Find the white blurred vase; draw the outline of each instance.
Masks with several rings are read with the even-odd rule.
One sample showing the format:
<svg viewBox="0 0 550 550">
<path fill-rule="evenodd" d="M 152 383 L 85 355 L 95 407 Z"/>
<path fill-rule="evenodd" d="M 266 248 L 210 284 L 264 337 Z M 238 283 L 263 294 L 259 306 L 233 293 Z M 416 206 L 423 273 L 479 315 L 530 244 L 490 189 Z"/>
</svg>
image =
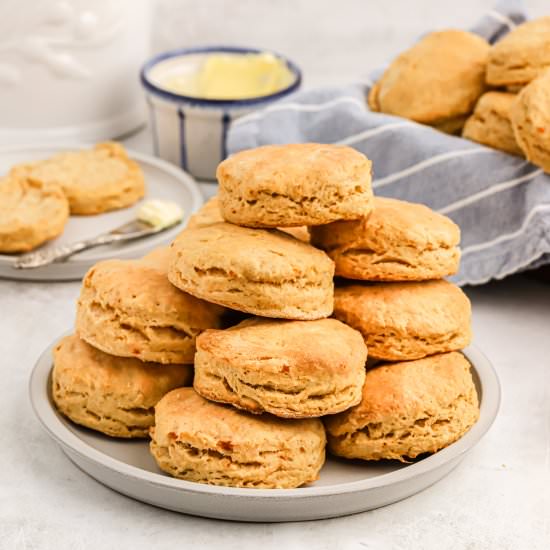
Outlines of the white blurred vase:
<svg viewBox="0 0 550 550">
<path fill-rule="evenodd" d="M 145 121 L 145 109 L 138 76 L 140 66 L 149 55 L 150 19 L 150 0 L 0 0 L 0 144 L 12 144 L 79 140 L 94 141 L 118 137 L 139 127 Z"/>
</svg>

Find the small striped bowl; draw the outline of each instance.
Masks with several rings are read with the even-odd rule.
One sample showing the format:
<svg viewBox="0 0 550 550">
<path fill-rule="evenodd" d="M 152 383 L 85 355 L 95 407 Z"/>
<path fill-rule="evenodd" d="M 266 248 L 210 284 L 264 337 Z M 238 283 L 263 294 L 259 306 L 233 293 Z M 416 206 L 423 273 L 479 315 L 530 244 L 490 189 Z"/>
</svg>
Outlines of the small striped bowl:
<svg viewBox="0 0 550 550">
<path fill-rule="evenodd" d="M 275 54 L 279 59 L 283 60 L 294 75 L 294 80 L 289 86 L 275 93 L 265 96 L 240 100 L 219 100 L 194 98 L 174 93 L 162 88 L 159 83 L 166 74 L 177 66 L 178 70 L 193 72 L 197 70 L 208 55 L 216 53 L 244 54 L 265 52 L 265 50 L 237 47 L 214 46 L 175 50 L 162 53 L 149 60 L 142 68 L 140 78 L 145 91 L 150 117 L 154 150 L 156 155 L 177 165 L 197 178 L 204 180 L 215 180 L 216 166 L 227 156 L 226 143 L 227 130 L 231 121 L 252 111 L 260 109 L 298 89 L 301 83 L 301 72 L 295 64 L 282 56 Z"/>
</svg>

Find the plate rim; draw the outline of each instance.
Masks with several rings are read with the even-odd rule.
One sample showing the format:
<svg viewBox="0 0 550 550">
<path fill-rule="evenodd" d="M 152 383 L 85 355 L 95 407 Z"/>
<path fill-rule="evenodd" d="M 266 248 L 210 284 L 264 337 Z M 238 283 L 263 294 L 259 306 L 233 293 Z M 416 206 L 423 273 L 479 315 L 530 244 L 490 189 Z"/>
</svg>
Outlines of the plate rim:
<svg viewBox="0 0 550 550">
<path fill-rule="evenodd" d="M 255 499 L 303 499 L 330 497 L 355 493 L 400 484 L 438 469 L 453 461 L 462 459 L 465 454 L 475 446 L 491 427 L 499 411 L 501 399 L 501 386 L 496 370 L 489 360 L 477 346 L 472 345 L 462 351 L 476 372 L 479 379 L 482 392 L 479 418 L 475 425 L 456 442 L 421 461 L 395 471 L 366 479 L 323 486 L 291 489 L 268 489 L 240 488 L 210 485 L 173 478 L 161 473 L 150 472 L 107 455 L 86 443 L 66 427 L 61 421 L 44 391 L 52 368 L 52 350 L 66 332 L 50 344 L 40 355 L 32 369 L 28 387 L 30 401 L 34 414 L 50 437 L 58 444 L 86 461 L 90 461 L 101 467 L 111 470 L 133 481 L 156 486 L 164 490 L 171 490 L 210 496 Z"/>
</svg>

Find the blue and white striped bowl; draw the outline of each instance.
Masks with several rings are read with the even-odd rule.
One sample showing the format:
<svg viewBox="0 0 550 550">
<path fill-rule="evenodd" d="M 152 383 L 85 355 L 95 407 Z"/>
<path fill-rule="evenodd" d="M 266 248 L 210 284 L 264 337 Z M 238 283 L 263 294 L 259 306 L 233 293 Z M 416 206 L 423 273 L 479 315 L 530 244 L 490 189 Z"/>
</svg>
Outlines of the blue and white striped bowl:
<svg viewBox="0 0 550 550">
<path fill-rule="evenodd" d="M 144 65 L 141 71 L 141 82 L 144 88 L 149 109 L 154 149 L 156 155 L 177 165 L 197 178 L 205 180 L 214 180 L 217 165 L 226 157 L 226 140 L 227 130 L 231 121 L 255 110 L 260 109 L 298 89 L 301 83 L 301 72 L 295 64 L 282 56 L 274 54 L 285 62 L 295 77 L 293 82 L 287 87 L 275 93 L 262 97 L 237 100 L 224 100 L 202 99 L 177 94 L 166 90 L 159 83 L 168 72 L 173 72 L 175 67 L 190 73 L 197 70 L 208 55 L 215 53 L 243 54 L 261 53 L 265 51 L 250 48 L 221 46 L 213 46 L 169 51 L 155 56 Z"/>
</svg>

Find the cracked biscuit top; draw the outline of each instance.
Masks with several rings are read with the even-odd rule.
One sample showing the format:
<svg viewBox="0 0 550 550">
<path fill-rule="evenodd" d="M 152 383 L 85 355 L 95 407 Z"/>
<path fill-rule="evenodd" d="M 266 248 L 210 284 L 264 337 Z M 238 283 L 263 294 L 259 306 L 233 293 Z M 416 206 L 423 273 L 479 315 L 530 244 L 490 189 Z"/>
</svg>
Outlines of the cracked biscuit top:
<svg viewBox="0 0 550 550">
<path fill-rule="evenodd" d="M 243 151 L 231 156 L 220 164 L 217 171 L 219 185 L 219 203 L 224 220 L 240 225 L 252 227 L 289 227 L 305 225 L 318 225 L 341 219 L 350 220 L 368 216 L 372 208 L 371 163 L 363 154 L 349 147 L 325 144 L 306 143 L 302 144 L 271 145 Z"/>
</svg>

